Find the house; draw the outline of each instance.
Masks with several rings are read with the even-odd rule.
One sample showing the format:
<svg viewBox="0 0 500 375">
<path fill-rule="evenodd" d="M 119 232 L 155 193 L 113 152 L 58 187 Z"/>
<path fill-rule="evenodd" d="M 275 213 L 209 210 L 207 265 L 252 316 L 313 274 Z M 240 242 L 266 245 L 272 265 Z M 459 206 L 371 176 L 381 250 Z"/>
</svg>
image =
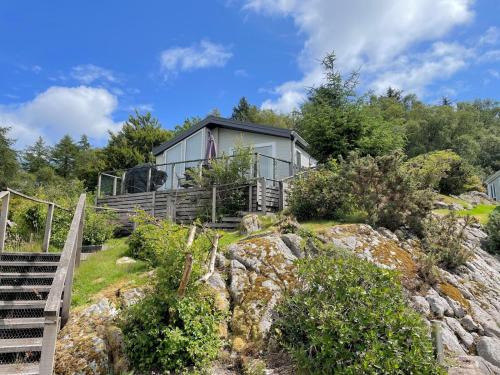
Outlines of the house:
<svg viewBox="0 0 500 375">
<path fill-rule="evenodd" d="M 500 201 L 500 170 L 488 177 L 485 182 L 486 182 L 487 188 L 487 193 L 489 197 L 497 201 Z"/>
<path fill-rule="evenodd" d="M 316 160 L 309 155 L 307 142 L 293 130 L 237 121 L 213 116 L 209 116 L 197 124 L 170 140 L 153 149 L 153 153 L 156 158 L 156 163 L 160 169 L 163 164 L 168 177 L 164 189 L 175 188 L 179 187 L 179 180 L 183 178 L 186 169 L 200 164 L 204 159 L 226 155 L 232 155 L 236 145 L 252 147 L 254 151 L 258 156 L 257 168 L 259 177 L 277 180 L 293 175 L 300 169 L 316 165 Z"/>
</svg>

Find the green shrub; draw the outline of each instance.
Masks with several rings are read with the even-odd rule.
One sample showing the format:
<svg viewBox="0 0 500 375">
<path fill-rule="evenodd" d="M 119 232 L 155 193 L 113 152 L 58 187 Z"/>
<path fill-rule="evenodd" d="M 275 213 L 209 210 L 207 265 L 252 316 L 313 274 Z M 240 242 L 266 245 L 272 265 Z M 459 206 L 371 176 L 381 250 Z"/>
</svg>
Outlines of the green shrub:
<svg viewBox="0 0 500 375">
<path fill-rule="evenodd" d="M 125 341 L 125 347 L 127 355 L 135 369 L 146 372 L 156 370 L 161 372 L 172 371 L 177 372 L 193 366 L 199 369 L 206 368 L 210 362 L 216 358 L 223 343 L 218 334 L 218 326 L 224 316 L 215 308 L 213 297 L 207 296 L 193 295 L 179 299 L 174 296 L 167 297 L 159 293 L 155 293 L 134 306 L 125 313 L 122 325 Z"/>
<path fill-rule="evenodd" d="M 200 284 L 194 283 L 204 272 L 204 267 L 211 244 L 202 233 L 198 236 L 189 250 L 193 257 L 193 267 L 185 298 L 178 298 L 176 292 L 181 280 L 186 253 L 186 240 L 190 229 L 165 221 L 159 221 L 145 213 L 139 213 L 136 230 L 130 238 L 129 245 L 130 255 L 143 259 L 157 266 L 156 283 L 153 293 L 144 300 L 126 312 L 122 319 L 122 324 L 127 355 L 136 369 L 143 372 L 158 371 L 162 373 L 169 371 L 179 372 L 189 367 L 204 368 L 208 362 L 216 358 L 222 342 L 218 335 L 218 327 L 224 316 L 216 307 L 213 296 Z"/>
<path fill-rule="evenodd" d="M 424 221 L 424 225 L 422 243 L 424 251 L 433 259 L 436 264 L 445 269 L 454 270 L 458 267 L 466 263 L 474 253 L 469 249 L 462 245 L 466 239 L 466 230 L 474 221 L 473 217 L 467 216 L 460 220 L 453 212 L 443 217 L 429 217 Z"/>
<path fill-rule="evenodd" d="M 406 306 L 401 287 L 393 271 L 385 270 L 355 256 L 347 253 L 339 252 L 330 257 L 321 256 L 312 260 L 302 260 L 298 267 L 302 288 L 289 296 L 278 306 L 275 327 L 279 340 L 291 354 L 300 370 L 306 373 L 318 374 L 442 374 L 443 372 L 434 360 L 432 344 L 428 336 L 428 331 L 420 316 Z"/>
<path fill-rule="evenodd" d="M 116 217 L 114 213 L 105 211 L 97 212 L 92 208 L 87 208 L 84 225 L 83 238 L 83 245 L 102 245 L 109 239 L 113 237 L 113 234 L 116 227 Z"/>
<path fill-rule="evenodd" d="M 361 157 L 355 153 L 351 153 L 347 159 L 341 163 L 341 179 L 345 187 L 352 195 L 357 206 L 367 213 L 369 224 L 386 227 L 391 230 L 395 230 L 402 226 L 407 226 L 417 233 L 421 232 L 422 221 L 432 210 L 433 195 L 430 190 L 419 187 L 414 178 L 408 174 L 403 166 L 404 156 L 401 152 L 395 152 L 389 155 L 374 157 L 369 156 Z"/>
<path fill-rule="evenodd" d="M 343 190 L 343 185 L 339 175 L 339 167 L 335 162 L 331 161 L 326 165 L 316 170 L 311 170 L 304 174 L 294 179 L 292 187 L 290 191 L 288 203 L 290 212 L 300 220 L 319 219 L 338 219 L 343 217 L 349 211 L 349 196 L 347 192 Z"/>
<path fill-rule="evenodd" d="M 482 191 L 483 189 L 480 178 L 475 173 L 474 168 L 453 151 L 447 150 L 441 150 L 428 153 L 417 156 L 409 160 L 405 164 L 406 169 L 419 183 L 423 187 L 430 187 L 438 191 L 443 194 L 460 194 L 467 191 L 474 190 Z"/>
<path fill-rule="evenodd" d="M 489 220 L 485 228 L 488 235 L 487 244 L 487 248 L 490 252 L 495 253 L 500 253 L 500 205 L 489 215 Z"/>
</svg>

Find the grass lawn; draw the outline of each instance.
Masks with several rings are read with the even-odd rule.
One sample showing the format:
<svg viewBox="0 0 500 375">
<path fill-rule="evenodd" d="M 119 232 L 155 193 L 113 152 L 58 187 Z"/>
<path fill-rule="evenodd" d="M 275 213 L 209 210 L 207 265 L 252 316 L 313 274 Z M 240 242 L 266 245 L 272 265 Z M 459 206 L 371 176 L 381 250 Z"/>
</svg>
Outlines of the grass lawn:
<svg viewBox="0 0 500 375">
<path fill-rule="evenodd" d="M 460 216 L 465 216 L 469 215 L 475 217 L 483 225 L 487 223 L 490 215 L 493 210 L 498 206 L 495 205 L 478 205 L 475 207 L 470 209 L 464 210 L 459 210 L 454 212 Z M 445 215 L 445 214 L 449 214 L 450 210 L 444 209 L 433 210 L 437 213 Z"/>
<path fill-rule="evenodd" d="M 341 222 L 333 220 L 312 220 L 308 221 L 302 222 L 300 224 L 304 229 L 316 232 L 323 230 L 335 225 L 341 224 Z"/>
<path fill-rule="evenodd" d="M 116 260 L 124 256 L 127 250 L 126 237 L 119 239 L 113 239 L 107 242 L 108 249 L 100 251 L 88 257 L 87 260 L 81 262 L 80 267 L 76 270 L 73 287 L 72 306 L 80 306 L 92 302 L 95 295 L 110 285 L 121 282 L 126 281 L 139 285 L 148 280 L 139 276 L 146 271 L 148 267 L 144 262 L 137 261 L 137 263 L 126 265 L 116 265 Z"/>
</svg>

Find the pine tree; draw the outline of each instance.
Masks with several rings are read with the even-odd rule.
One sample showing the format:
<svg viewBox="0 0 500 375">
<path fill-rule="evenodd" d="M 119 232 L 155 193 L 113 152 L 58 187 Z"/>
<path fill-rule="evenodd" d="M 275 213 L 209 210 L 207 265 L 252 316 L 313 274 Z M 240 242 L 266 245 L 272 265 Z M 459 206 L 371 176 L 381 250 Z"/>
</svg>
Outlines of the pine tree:
<svg viewBox="0 0 500 375">
<path fill-rule="evenodd" d="M 26 171 L 31 173 L 35 173 L 47 167 L 50 167 L 51 148 L 47 146 L 43 138 L 40 136 L 32 146 L 27 147 L 23 154 L 22 162 L 22 166 Z"/>
<path fill-rule="evenodd" d="M 16 152 L 12 149 L 13 141 L 12 139 L 8 138 L 7 134 L 10 128 L 4 127 L 0 127 L 0 161 L 1 159 L 0 168 L 0 190 L 4 188 L 9 181 L 14 177 L 17 171 L 18 167 L 17 156 Z"/>
<path fill-rule="evenodd" d="M 70 178 L 74 173 L 74 169 L 77 155 L 79 151 L 78 147 L 73 140 L 69 135 L 65 135 L 55 146 L 53 150 L 51 158 L 54 165 L 57 174 L 65 178 Z"/>
<path fill-rule="evenodd" d="M 84 134 L 81 137 L 79 142 L 78 143 L 78 147 L 81 151 L 88 150 L 91 148 L 91 147 L 88 136 Z"/>
<path fill-rule="evenodd" d="M 257 108 L 254 106 L 249 104 L 246 98 L 242 97 L 239 101 L 238 105 L 234 107 L 233 106 L 233 111 L 231 117 L 231 119 L 241 121 L 251 122 L 252 118 L 252 113 L 253 111 L 254 113 Z"/>
</svg>

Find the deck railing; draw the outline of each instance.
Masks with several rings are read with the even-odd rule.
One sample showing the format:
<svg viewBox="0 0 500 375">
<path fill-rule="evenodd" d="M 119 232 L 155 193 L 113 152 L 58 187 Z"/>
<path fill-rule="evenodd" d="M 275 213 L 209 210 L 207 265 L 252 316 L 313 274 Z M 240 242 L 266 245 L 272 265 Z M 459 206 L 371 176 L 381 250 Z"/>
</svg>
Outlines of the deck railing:
<svg viewBox="0 0 500 375">
<path fill-rule="evenodd" d="M 45 320 L 39 371 L 40 375 L 53 375 L 55 350 L 57 338 L 57 334 L 61 326 L 65 324 L 69 317 L 69 310 L 71 302 L 74 269 L 80 264 L 81 249 L 82 245 L 86 195 L 82 194 L 79 199 L 71 224 L 55 275 L 48 296 L 44 311 L 44 316 Z"/>
<path fill-rule="evenodd" d="M 191 160 L 168 163 L 146 165 L 146 187 L 145 192 L 150 191 L 154 177 L 152 171 L 157 170 L 164 171 L 167 175 L 167 180 L 157 191 L 174 190 L 189 186 L 189 182 L 186 178 L 186 171 L 190 169 L 196 168 L 200 170 L 207 163 L 207 159 L 195 159 Z M 264 177 L 268 179 L 277 181 L 292 175 L 296 172 L 294 166 L 290 161 L 257 153 L 254 153 L 248 170 L 245 174 L 250 178 L 259 178 Z M 125 183 L 127 174 L 132 168 L 127 169 L 101 172 L 98 177 L 97 191 L 96 198 L 126 194 L 127 190 Z M 235 156 L 228 156 L 211 159 L 214 160 L 229 160 Z"/>
</svg>

